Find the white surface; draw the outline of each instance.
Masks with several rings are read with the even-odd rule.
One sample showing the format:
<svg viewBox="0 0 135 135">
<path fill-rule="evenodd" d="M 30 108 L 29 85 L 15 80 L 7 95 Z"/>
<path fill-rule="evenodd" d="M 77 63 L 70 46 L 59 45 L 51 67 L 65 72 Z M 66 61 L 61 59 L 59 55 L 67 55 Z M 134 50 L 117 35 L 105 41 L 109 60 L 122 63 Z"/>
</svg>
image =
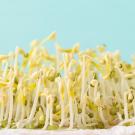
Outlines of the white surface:
<svg viewBox="0 0 135 135">
<path fill-rule="evenodd" d="M 20 129 L 1 129 L 0 131 L 0 135 L 135 135 L 135 126 L 125 127 L 121 126 L 117 126 L 110 129 L 107 129 L 93 130 L 66 130 L 52 131 L 40 130 L 36 130 Z"/>
</svg>

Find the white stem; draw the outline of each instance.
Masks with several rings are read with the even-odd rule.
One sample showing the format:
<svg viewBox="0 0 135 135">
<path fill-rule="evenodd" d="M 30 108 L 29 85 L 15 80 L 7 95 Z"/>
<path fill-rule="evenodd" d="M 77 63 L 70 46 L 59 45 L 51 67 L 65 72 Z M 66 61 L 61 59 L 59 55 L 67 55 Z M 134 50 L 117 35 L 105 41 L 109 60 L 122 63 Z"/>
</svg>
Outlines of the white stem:
<svg viewBox="0 0 135 135">
<path fill-rule="evenodd" d="M 76 98 L 74 101 L 75 114 L 77 114 L 73 117 L 75 117 L 75 120 L 74 120 L 77 126 L 78 120 L 78 116 L 79 118 L 78 112 Z"/>
<path fill-rule="evenodd" d="M 49 121 L 49 111 L 50 113 L 49 109 L 48 96 L 46 99 L 47 106 L 46 104 L 46 118 L 45 123 L 43 129 L 46 129 L 48 127 Z"/>
<path fill-rule="evenodd" d="M 53 102 L 51 97 L 50 106 L 50 125 L 53 125 Z"/>
<path fill-rule="evenodd" d="M 86 101 L 85 96 L 84 96 L 82 104 L 82 111 L 81 115 L 82 117 L 82 121 L 83 125 L 86 125 L 85 114 L 86 105 Z"/>
<path fill-rule="evenodd" d="M 128 119 L 128 110 L 127 97 L 127 92 L 125 92 L 124 95 L 124 111 L 125 119 Z"/>
<path fill-rule="evenodd" d="M 13 116 L 13 92 L 12 89 L 9 90 L 9 100 L 10 100 L 10 103 L 9 103 L 9 117 L 8 117 L 8 124 L 7 127 L 9 127 L 11 123 L 12 117 Z M 11 87 L 12 88 L 12 87 Z"/>
<path fill-rule="evenodd" d="M 29 117 L 30 113 L 30 102 L 31 100 L 30 93 L 28 93 L 27 102 L 26 108 L 26 112 L 27 118 Z"/>
<path fill-rule="evenodd" d="M 20 120 L 22 121 L 24 119 L 25 115 L 25 106 L 23 104 L 21 108 L 22 109 L 21 113 L 21 117 Z"/>
<path fill-rule="evenodd" d="M 63 88 L 64 83 L 63 85 L 64 81 L 63 83 L 62 80 L 59 79 L 58 82 L 58 90 L 60 97 L 61 113 L 61 121 L 59 125 L 61 128 L 63 125 L 65 120 L 65 116 L 64 112 L 65 114 L 64 110 L 65 106 L 64 108 L 64 96 L 63 98 L 64 94 L 63 92 L 64 86 Z"/>
<path fill-rule="evenodd" d="M 45 111 L 45 101 L 44 97 L 40 97 L 40 105 L 42 106 L 44 113 Z"/>
<path fill-rule="evenodd" d="M 15 121 L 16 123 L 19 119 L 21 111 L 21 107 L 19 103 L 18 103 L 16 108 Z"/>
<path fill-rule="evenodd" d="M 71 128 L 73 128 L 74 117 L 73 110 L 73 106 L 72 99 L 73 98 L 69 97 L 69 104 L 70 116 L 70 124 L 69 128 L 73 129 Z"/>
<path fill-rule="evenodd" d="M 97 85 L 98 87 L 97 83 L 94 88 L 94 99 L 96 99 L 97 93 Z"/>
<path fill-rule="evenodd" d="M 81 104 L 82 102 L 85 90 L 85 67 L 86 69 L 85 60 L 85 56 L 83 56 L 82 70 L 82 71 L 81 75 L 82 73 L 81 77 L 82 75 L 82 80 L 81 93 Z"/>
<path fill-rule="evenodd" d="M 61 121 L 59 126 L 62 127 L 64 125 L 65 119 L 64 104 L 63 102 L 65 102 L 61 100 L 61 104 L 60 102 L 61 106 Z"/>
<path fill-rule="evenodd" d="M 15 121 L 18 121 L 21 114 L 21 106 L 19 101 L 17 101 L 16 106 L 15 119 Z M 17 93 L 15 94 L 19 94 L 22 90 L 22 78 L 21 78 L 17 87 Z M 16 99 L 19 100 L 21 99 Z M 19 97 L 18 96 L 18 98 L 19 98 Z"/>
<path fill-rule="evenodd" d="M 4 113 L 4 104 L 3 99 L 2 99 L 0 111 L 0 121 L 3 121 Z"/>
<path fill-rule="evenodd" d="M 5 110 L 7 111 L 5 111 L 4 120 L 6 120 L 8 119 L 9 109 L 9 97 L 8 99 Z"/>
<path fill-rule="evenodd" d="M 31 111 L 29 118 L 29 122 L 31 122 L 34 116 L 36 109 L 38 101 L 39 96 L 39 92 L 41 83 L 41 79 L 39 79 L 37 86 L 35 97 Z"/>
</svg>

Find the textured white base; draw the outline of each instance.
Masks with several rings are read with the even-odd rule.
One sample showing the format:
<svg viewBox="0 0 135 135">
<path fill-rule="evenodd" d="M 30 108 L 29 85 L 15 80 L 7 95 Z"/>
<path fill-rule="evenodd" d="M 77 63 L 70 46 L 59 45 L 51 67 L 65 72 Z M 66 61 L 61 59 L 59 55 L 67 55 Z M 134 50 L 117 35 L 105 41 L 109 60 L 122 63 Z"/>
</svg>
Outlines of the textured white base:
<svg viewBox="0 0 135 135">
<path fill-rule="evenodd" d="M 135 135 L 135 126 L 125 127 L 121 126 L 118 126 L 114 127 L 110 129 L 106 129 L 92 130 L 80 130 L 82 129 L 78 130 L 74 129 L 75 130 L 63 130 L 51 131 L 41 130 L 37 130 L 21 129 L 1 129 L 0 131 L 0 135 Z"/>
</svg>

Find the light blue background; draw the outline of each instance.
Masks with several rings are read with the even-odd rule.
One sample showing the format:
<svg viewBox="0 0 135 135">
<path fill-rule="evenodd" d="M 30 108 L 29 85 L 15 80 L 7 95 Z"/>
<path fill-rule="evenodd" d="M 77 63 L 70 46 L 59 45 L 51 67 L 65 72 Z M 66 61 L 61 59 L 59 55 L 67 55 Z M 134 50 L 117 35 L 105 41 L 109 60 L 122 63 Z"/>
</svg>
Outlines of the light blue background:
<svg viewBox="0 0 135 135">
<path fill-rule="evenodd" d="M 108 45 L 108 50 L 114 50 L 118 49 L 122 52 L 122 56 L 125 60 L 129 60 L 131 55 L 135 52 L 135 0 L 0 0 L 0 53 L 6 53 L 12 50 L 17 46 L 20 46 L 26 49 L 30 48 L 28 45 L 31 40 L 43 37 L 49 34 L 50 32 L 55 31 L 58 33 L 58 40 L 63 46 L 67 47 L 71 47 L 73 43 L 80 41 L 81 45 L 81 49 L 85 49 L 89 47 L 94 47 L 99 44 L 104 43 Z"/>
</svg>

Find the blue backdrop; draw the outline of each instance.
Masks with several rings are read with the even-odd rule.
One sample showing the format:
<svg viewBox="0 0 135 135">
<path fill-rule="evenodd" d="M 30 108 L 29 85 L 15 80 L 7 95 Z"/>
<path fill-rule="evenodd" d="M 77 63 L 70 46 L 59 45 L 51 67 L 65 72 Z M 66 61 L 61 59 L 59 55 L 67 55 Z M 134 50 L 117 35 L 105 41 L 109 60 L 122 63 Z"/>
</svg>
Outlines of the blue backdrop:
<svg viewBox="0 0 135 135">
<path fill-rule="evenodd" d="M 29 42 L 33 39 L 40 38 L 49 34 L 50 32 L 55 31 L 58 33 L 58 40 L 63 46 L 67 47 L 71 47 L 73 43 L 77 42 L 81 42 L 81 49 L 92 48 L 99 44 L 104 43 L 108 45 L 108 49 L 113 51 L 118 49 L 121 51 L 123 59 L 129 60 L 131 55 L 135 52 L 135 0 L 0 0 L 0 53 L 6 53 L 12 50 L 17 46 L 20 46 L 26 49 L 30 48 L 29 47 Z M 53 46 L 49 47 L 53 49 Z"/>
</svg>

